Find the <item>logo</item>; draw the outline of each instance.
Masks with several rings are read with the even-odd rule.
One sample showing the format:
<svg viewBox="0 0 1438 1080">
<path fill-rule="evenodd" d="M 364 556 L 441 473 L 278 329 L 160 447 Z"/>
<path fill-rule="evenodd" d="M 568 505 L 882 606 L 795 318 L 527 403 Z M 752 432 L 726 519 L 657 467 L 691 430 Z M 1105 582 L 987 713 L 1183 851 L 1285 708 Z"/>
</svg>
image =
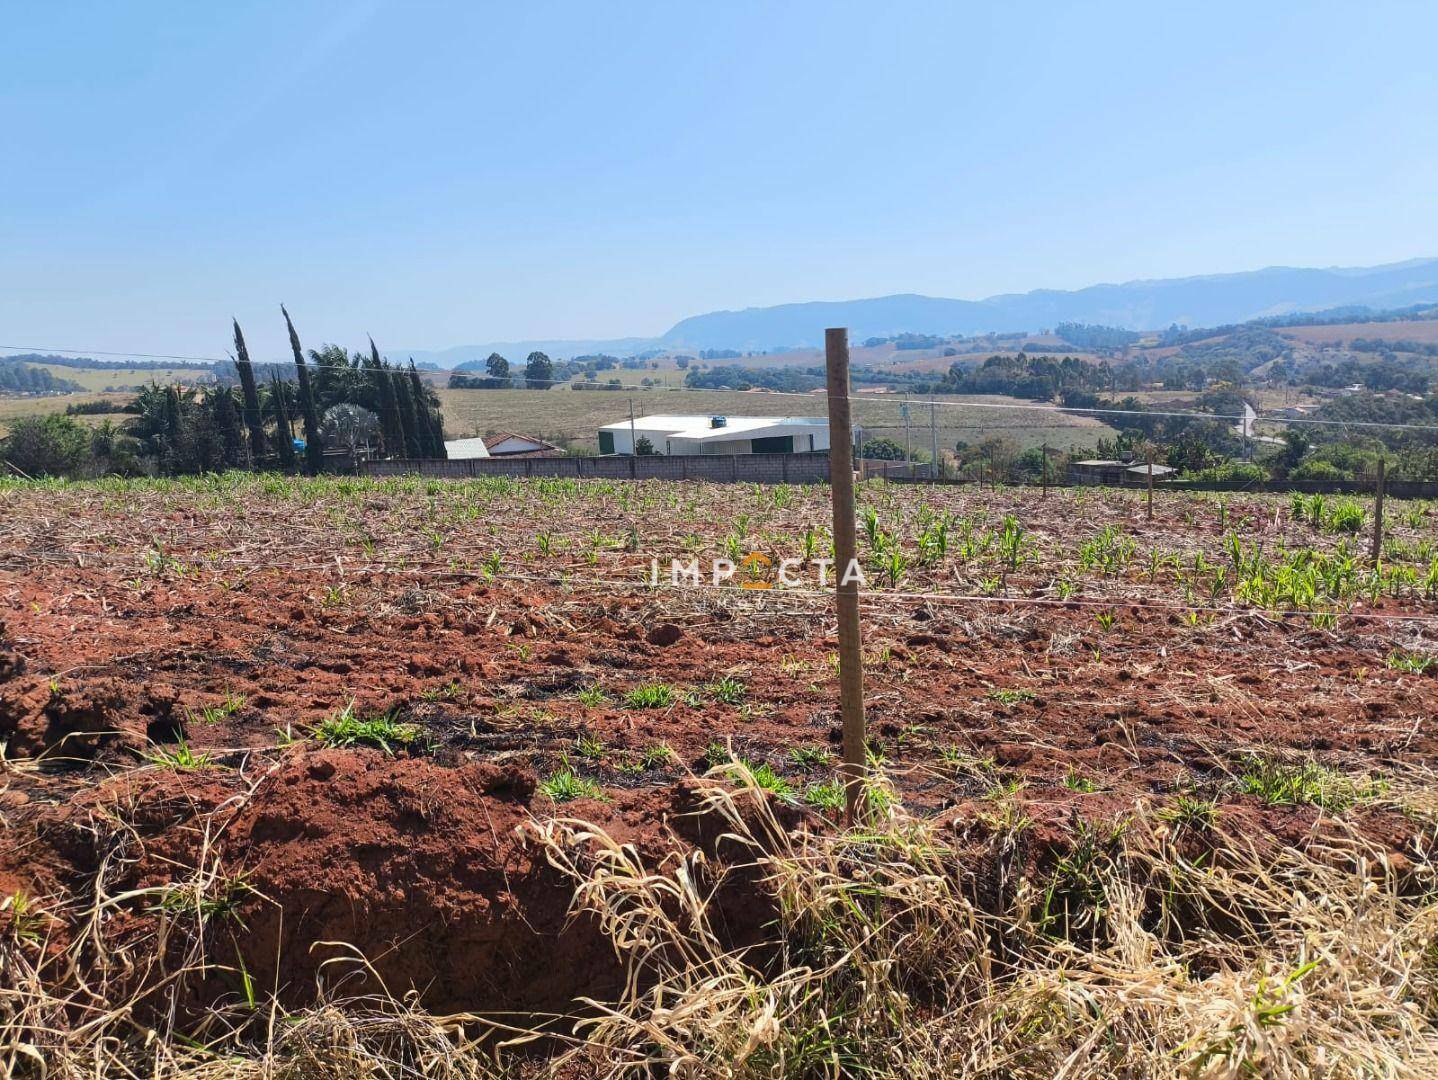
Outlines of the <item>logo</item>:
<svg viewBox="0 0 1438 1080">
<path fill-rule="evenodd" d="M 745 575 L 739 586 L 746 589 L 773 589 L 774 583 L 768 576 L 773 567 L 773 560 L 759 552 L 751 552 L 739 562 L 739 568 Z"/>
<path fill-rule="evenodd" d="M 711 561 L 707 576 L 698 558 L 687 561 L 671 559 L 667 583 L 663 579 L 659 558 L 651 559 L 648 583 L 651 587 L 667 584 L 677 587 L 735 587 L 752 590 L 827 588 L 835 570 L 834 560 L 826 558 L 809 559 L 787 558 L 776 560 L 760 552 L 751 551 L 737 562 L 727 558 L 718 558 Z M 867 581 L 861 565 L 855 560 L 850 562 L 840 577 L 840 584 L 867 587 Z"/>
</svg>

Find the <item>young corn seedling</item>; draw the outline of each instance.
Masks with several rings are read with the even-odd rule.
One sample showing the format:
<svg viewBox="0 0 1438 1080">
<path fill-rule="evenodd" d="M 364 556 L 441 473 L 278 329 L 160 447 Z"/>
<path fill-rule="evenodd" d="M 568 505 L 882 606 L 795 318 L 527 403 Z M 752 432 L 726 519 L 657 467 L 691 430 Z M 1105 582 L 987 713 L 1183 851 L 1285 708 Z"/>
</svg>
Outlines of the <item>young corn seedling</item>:
<svg viewBox="0 0 1438 1080">
<path fill-rule="evenodd" d="M 1004 705 L 1011 706 L 1035 700 L 1036 696 L 1034 691 L 1026 689 L 998 688 L 988 692 L 986 696 L 990 699 L 997 701 Z"/>
<path fill-rule="evenodd" d="M 1396 650 L 1387 657 L 1387 665 L 1390 669 L 1405 673 L 1421 675 L 1427 674 L 1438 661 L 1438 657 L 1421 653 Z"/>
</svg>

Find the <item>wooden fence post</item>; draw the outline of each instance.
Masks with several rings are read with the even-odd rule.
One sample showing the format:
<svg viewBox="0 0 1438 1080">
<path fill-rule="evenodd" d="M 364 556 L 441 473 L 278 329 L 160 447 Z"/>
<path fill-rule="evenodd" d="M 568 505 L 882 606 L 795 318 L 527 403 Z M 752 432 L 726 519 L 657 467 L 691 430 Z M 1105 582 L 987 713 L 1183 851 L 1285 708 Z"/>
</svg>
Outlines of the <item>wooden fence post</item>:
<svg viewBox="0 0 1438 1080">
<path fill-rule="evenodd" d="M 1153 453 L 1151 445 L 1146 452 L 1147 476 L 1147 517 L 1150 522 L 1153 518 L 1153 499 L 1154 489 L 1153 466 Z"/>
<path fill-rule="evenodd" d="M 847 821 L 852 824 L 858 815 L 866 766 L 866 741 L 858 583 L 849 572 L 857 563 L 854 496 L 853 451 L 851 428 L 848 330 L 842 327 L 825 330 L 827 390 L 831 440 L 830 465 L 839 647 L 840 706 Z"/>
<path fill-rule="evenodd" d="M 1377 466 L 1374 518 L 1374 525 L 1371 557 L 1372 563 L 1376 567 L 1380 564 L 1382 552 L 1384 517 L 1384 505 L 1386 481 L 1386 460 L 1380 456 Z"/>
</svg>

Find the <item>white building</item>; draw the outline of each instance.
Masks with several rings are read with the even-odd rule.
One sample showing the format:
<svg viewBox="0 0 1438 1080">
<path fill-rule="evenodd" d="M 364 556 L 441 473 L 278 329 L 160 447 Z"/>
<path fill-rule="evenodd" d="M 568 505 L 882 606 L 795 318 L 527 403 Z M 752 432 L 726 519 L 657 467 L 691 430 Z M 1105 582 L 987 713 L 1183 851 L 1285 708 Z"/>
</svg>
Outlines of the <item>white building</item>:
<svg viewBox="0 0 1438 1080">
<path fill-rule="evenodd" d="M 826 417 L 751 417 L 676 415 L 651 415 L 637 418 L 631 423 L 628 419 L 599 428 L 599 453 L 631 455 L 635 441 L 647 439 L 656 454 L 685 455 L 777 454 L 829 450 L 829 426 Z"/>
</svg>

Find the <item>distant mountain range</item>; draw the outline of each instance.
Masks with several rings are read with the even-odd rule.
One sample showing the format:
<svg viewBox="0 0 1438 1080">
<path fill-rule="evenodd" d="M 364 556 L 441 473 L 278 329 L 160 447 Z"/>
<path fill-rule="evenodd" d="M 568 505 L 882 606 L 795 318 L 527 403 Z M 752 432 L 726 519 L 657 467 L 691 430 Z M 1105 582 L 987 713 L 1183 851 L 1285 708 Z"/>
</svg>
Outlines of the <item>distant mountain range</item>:
<svg viewBox="0 0 1438 1080">
<path fill-rule="evenodd" d="M 821 345 L 824 327 L 848 326 L 854 340 L 905 333 L 958 335 L 1041 330 L 1063 322 L 1093 323 L 1136 330 L 1157 330 L 1175 323 L 1197 327 L 1237 323 L 1261 317 L 1355 305 L 1382 309 L 1438 300 L 1438 257 L 1370 267 L 1313 269 L 1278 267 L 1239 273 L 1097 285 L 1073 291 L 1041 290 L 968 301 L 907 294 L 846 301 L 807 302 L 698 315 L 682 320 L 660 337 L 556 341 L 520 341 L 456 347 L 439 351 L 394 352 L 448 368 L 498 352 L 515 362 L 536 349 L 558 358 L 601 352 L 622 356 L 653 349 L 732 349 L 748 351 Z"/>
</svg>

